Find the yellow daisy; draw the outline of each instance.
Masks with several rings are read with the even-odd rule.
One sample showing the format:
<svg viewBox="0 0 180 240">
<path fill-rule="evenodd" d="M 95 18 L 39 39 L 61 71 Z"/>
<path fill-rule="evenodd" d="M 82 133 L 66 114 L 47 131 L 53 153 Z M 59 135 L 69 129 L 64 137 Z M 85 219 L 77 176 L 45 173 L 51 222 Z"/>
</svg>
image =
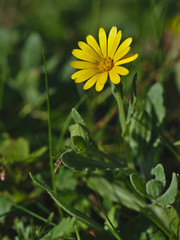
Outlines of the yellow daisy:
<svg viewBox="0 0 180 240">
<path fill-rule="evenodd" d="M 119 84 L 121 80 L 120 75 L 124 76 L 128 74 L 129 70 L 119 65 L 121 65 L 134 61 L 138 56 L 138 54 L 127 54 L 130 49 L 130 45 L 132 41 L 132 38 L 128 38 L 120 44 L 122 34 L 121 30 L 117 32 L 117 27 L 112 27 L 107 38 L 105 30 L 102 28 L 99 29 L 99 45 L 93 36 L 89 35 L 86 38 L 87 43 L 81 41 L 77 42 L 80 49 L 75 49 L 71 52 L 74 56 L 83 61 L 74 61 L 70 63 L 72 67 L 80 70 L 74 73 L 71 77 L 76 83 L 80 83 L 86 81 L 84 85 L 83 89 L 86 90 L 90 88 L 95 84 L 95 88 L 98 92 L 102 90 L 108 78 L 115 84 Z"/>
</svg>

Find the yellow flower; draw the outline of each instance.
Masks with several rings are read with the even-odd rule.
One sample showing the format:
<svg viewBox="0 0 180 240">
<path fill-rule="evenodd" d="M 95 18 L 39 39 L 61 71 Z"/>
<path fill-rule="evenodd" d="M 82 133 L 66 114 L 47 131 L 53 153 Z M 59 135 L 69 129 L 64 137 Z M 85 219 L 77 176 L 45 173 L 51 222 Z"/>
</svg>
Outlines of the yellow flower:
<svg viewBox="0 0 180 240">
<path fill-rule="evenodd" d="M 83 61 L 74 61 L 70 63 L 72 67 L 80 70 L 74 73 L 71 77 L 76 83 L 80 83 L 86 81 L 84 85 L 83 89 L 86 90 L 90 88 L 95 84 L 95 88 L 98 92 L 102 90 L 108 78 L 115 84 L 119 84 L 121 80 L 120 75 L 124 76 L 128 74 L 129 70 L 119 65 L 131 62 L 137 58 L 139 54 L 130 54 L 126 55 L 130 49 L 130 45 L 132 41 L 132 38 L 128 38 L 120 44 L 122 34 L 121 30 L 117 32 L 117 27 L 112 27 L 109 33 L 108 40 L 107 38 L 105 30 L 102 28 L 99 29 L 99 45 L 93 36 L 89 35 L 86 38 L 87 43 L 80 41 L 78 45 L 80 49 L 74 49 L 72 52 L 73 55 Z"/>
</svg>

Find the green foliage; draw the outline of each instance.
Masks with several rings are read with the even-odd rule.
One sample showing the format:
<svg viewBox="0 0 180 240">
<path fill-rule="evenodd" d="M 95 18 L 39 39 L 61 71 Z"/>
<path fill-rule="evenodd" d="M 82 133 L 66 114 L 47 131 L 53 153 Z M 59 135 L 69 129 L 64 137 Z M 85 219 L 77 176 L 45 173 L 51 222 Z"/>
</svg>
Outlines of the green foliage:
<svg viewBox="0 0 180 240">
<path fill-rule="evenodd" d="M 45 236 L 40 239 L 45 240 L 49 240 L 49 239 L 53 240 L 60 239 L 58 240 L 63 239 L 68 239 L 66 238 L 70 239 L 70 236 L 73 231 L 74 233 L 74 230 L 75 218 L 72 218 L 69 217 L 65 218 L 56 226 L 45 235 Z"/>
<path fill-rule="evenodd" d="M 12 196 L 10 195 L 6 192 L 3 193 L 2 191 L 0 194 L 0 222 L 5 218 L 3 217 L 1 217 L 4 214 L 9 212 L 13 204 Z"/>
<path fill-rule="evenodd" d="M 55 193 L 50 189 L 48 185 L 43 183 L 34 177 L 33 177 L 31 173 L 30 172 L 30 176 L 34 182 L 35 182 L 41 187 L 47 191 L 47 192 L 52 198 L 56 203 L 58 205 L 62 208 L 69 214 L 73 217 L 80 221 L 86 225 L 91 227 L 102 233 L 104 232 L 103 227 L 97 223 L 92 220 L 92 219 L 88 217 L 84 214 L 77 210 L 70 207 L 59 198 L 56 193 Z"/>
<path fill-rule="evenodd" d="M 164 170 L 161 164 L 159 164 L 153 169 L 152 170 L 152 174 L 155 175 L 155 179 L 153 179 L 145 183 L 144 179 L 140 176 L 139 175 L 134 173 L 130 175 L 130 179 L 133 186 L 136 191 L 143 196 L 146 197 L 159 204 L 163 207 L 169 207 L 175 202 L 175 198 L 177 194 L 177 189 L 178 185 L 177 180 L 177 174 L 173 173 L 172 176 L 172 180 L 170 185 L 167 190 L 163 193 L 165 189 L 166 181 L 165 177 Z"/>
<path fill-rule="evenodd" d="M 171 183 L 169 187 L 164 194 L 160 196 L 160 197 L 156 199 L 156 202 L 160 204 L 161 206 L 166 207 L 171 206 L 175 201 L 176 196 L 177 194 L 178 186 L 177 175 L 174 173 L 173 172 L 172 179 Z"/>
<path fill-rule="evenodd" d="M 41 61 L 42 57 L 42 41 L 41 36 L 37 33 L 30 33 L 32 34 L 28 37 L 24 46 L 23 52 L 21 60 L 22 60 L 21 64 L 23 69 L 30 69 L 39 65 Z M 32 54 L 32 52 L 34 52 L 37 54 Z"/>
<path fill-rule="evenodd" d="M 180 137 L 179 116 L 180 72 L 178 51 L 179 41 L 179 23 L 180 17 L 177 11 L 179 4 L 177 0 L 137 1 L 106 1 L 94 0 L 90 1 L 76 0 L 58 1 L 30 0 L 20 1 L 0 1 L 0 160 L 0 240 L 37 240 L 41 239 L 64 240 L 127 240 L 180 240 L 180 208 L 178 187 L 179 183 Z M 121 76 L 121 84 L 109 86 L 109 79 L 103 91 L 98 94 L 93 88 L 85 92 L 80 84 L 75 84 L 71 79 L 72 69 L 69 63 L 75 59 L 71 56 L 72 49 L 77 48 L 77 41 L 85 41 L 88 34 L 93 35 L 98 40 L 98 28 L 102 26 L 108 32 L 112 26 L 117 26 L 118 30 L 122 30 L 122 43 L 127 37 L 132 37 L 131 53 L 139 53 L 137 61 L 126 65 L 129 71 L 128 76 Z M 47 74 L 43 64 L 43 53 L 47 60 Z M 48 92 L 49 113 L 47 111 L 46 92 Z M 48 156 L 48 133 L 50 138 L 50 153 Z M 29 177 L 29 171 L 38 177 L 32 177 L 33 183 Z M 49 87 L 45 85 L 44 78 L 48 79 Z M 52 122 L 48 132 L 48 120 Z M 43 182 L 54 183 L 50 187 Z M 51 163 L 51 172 L 49 165 L 49 155 Z M 54 159 L 51 158 L 54 151 Z"/>
<path fill-rule="evenodd" d="M 94 169 L 103 170 L 109 169 L 113 170 L 117 169 L 117 166 L 112 164 L 113 163 L 107 163 L 103 161 L 96 161 L 89 157 L 86 157 L 77 153 L 73 150 L 71 150 L 62 154 L 62 156 L 61 156 L 63 164 L 69 168 L 77 170 L 96 170 Z"/>
<path fill-rule="evenodd" d="M 46 152 L 47 148 L 46 146 L 42 147 L 31 153 L 30 154 L 29 144 L 28 140 L 24 138 L 21 137 L 15 140 L 16 139 L 10 139 L 8 135 L 4 134 L 2 137 L 0 144 L 0 154 L 2 157 L 2 158 L 6 159 L 6 161 L 10 163 L 17 162 L 28 161 L 28 162 L 32 161 L 37 158 L 41 156 Z"/>
</svg>

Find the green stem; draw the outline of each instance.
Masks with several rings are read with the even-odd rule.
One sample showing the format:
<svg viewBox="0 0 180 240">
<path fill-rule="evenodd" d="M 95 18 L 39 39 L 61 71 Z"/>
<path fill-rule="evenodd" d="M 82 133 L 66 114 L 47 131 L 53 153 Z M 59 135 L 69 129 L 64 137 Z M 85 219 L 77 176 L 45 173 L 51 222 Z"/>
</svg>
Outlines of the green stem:
<svg viewBox="0 0 180 240">
<path fill-rule="evenodd" d="M 77 224 L 74 225 L 76 226 L 74 226 L 77 239 L 77 240 L 81 240 L 77 226 Z"/>
<path fill-rule="evenodd" d="M 112 92 L 117 102 L 118 106 L 119 118 L 120 124 L 122 131 L 122 136 L 126 128 L 126 118 L 124 108 L 122 96 L 122 83 L 119 84 L 121 85 L 112 84 Z M 131 155 L 130 147 L 128 142 L 126 138 L 124 143 L 125 145 L 125 151 L 127 159 L 128 165 L 129 167 L 133 169 L 134 167 L 133 161 Z"/>
<path fill-rule="evenodd" d="M 112 91 L 114 96 L 116 100 L 118 105 L 119 115 L 119 119 L 122 131 L 122 133 L 124 132 L 126 125 L 126 121 L 124 108 L 123 103 L 122 96 L 122 92 L 119 85 L 117 85 L 113 84 L 112 87 Z M 122 85 L 121 86 L 122 88 Z"/>
<path fill-rule="evenodd" d="M 155 214 L 151 211 L 150 212 L 145 210 L 146 211 L 142 211 L 144 214 L 145 215 L 159 227 L 169 238 L 171 240 L 175 240 L 176 238 L 176 236 L 167 228 Z"/>
<path fill-rule="evenodd" d="M 49 225 L 55 226 L 57 225 L 52 222 L 48 222 L 50 221 L 33 212 L 19 205 L 15 204 L 13 204 L 14 207 L 23 211 L 36 218 L 46 223 L 49 223 Z"/>
<path fill-rule="evenodd" d="M 51 174 L 52 184 L 53 190 L 56 190 L 55 182 L 54 167 L 53 162 L 52 145 L 52 135 L 51 122 L 50 105 L 49 96 L 48 83 L 47 72 L 47 68 L 45 55 L 44 48 L 43 50 L 43 56 L 45 72 L 45 77 L 46 89 L 47 103 L 48 119 L 48 130 L 49 146 L 49 152 L 50 166 Z"/>
<path fill-rule="evenodd" d="M 109 223 L 109 227 L 112 233 L 116 238 L 116 239 L 121 240 L 122 240 L 115 228 L 114 226 L 107 215 L 106 214 L 103 208 L 99 197 L 97 193 L 96 192 L 97 199 L 101 209 L 105 217 L 107 222 Z"/>
</svg>

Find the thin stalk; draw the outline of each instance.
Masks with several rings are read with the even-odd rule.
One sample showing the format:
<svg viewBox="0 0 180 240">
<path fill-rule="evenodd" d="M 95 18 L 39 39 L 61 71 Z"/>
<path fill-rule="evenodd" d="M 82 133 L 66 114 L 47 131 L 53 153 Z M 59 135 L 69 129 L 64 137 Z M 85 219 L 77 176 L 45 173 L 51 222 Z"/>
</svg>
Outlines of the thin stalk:
<svg viewBox="0 0 180 240">
<path fill-rule="evenodd" d="M 112 84 L 112 92 L 116 100 L 118 107 L 119 116 L 119 120 L 122 131 L 122 136 L 126 128 L 126 118 L 124 109 L 123 100 L 122 88 L 122 84 L 121 82 L 120 86 L 117 84 Z M 133 169 L 134 167 L 133 161 L 130 153 L 131 153 L 129 144 L 127 140 L 128 139 L 124 139 L 126 158 L 127 158 L 128 166 Z"/>
<path fill-rule="evenodd" d="M 57 148 L 60 149 L 60 152 L 62 147 L 63 149 L 63 146 L 64 136 L 67 130 L 69 125 L 72 118 L 71 112 L 70 112 L 67 117 L 63 126 L 61 130 L 61 134 L 58 141 Z M 86 100 L 87 96 L 88 95 L 84 95 L 76 104 L 74 107 L 76 109 L 78 109 L 85 100 Z"/>
<path fill-rule="evenodd" d="M 77 240 L 81 240 L 77 226 L 77 224 L 74 225 L 76 226 L 74 226 L 77 239 Z"/>
<path fill-rule="evenodd" d="M 43 50 L 43 56 L 45 72 L 45 77 L 46 89 L 47 103 L 48 119 L 48 131 L 49 147 L 49 153 L 50 167 L 51 175 L 52 185 L 54 192 L 56 189 L 55 182 L 54 167 L 53 162 L 52 145 L 52 135 L 51 120 L 50 103 L 49 96 L 48 81 L 47 72 L 47 68 L 45 55 L 44 48 Z"/>
<path fill-rule="evenodd" d="M 157 225 L 169 238 L 171 240 L 176 240 L 176 236 L 165 226 L 163 225 L 165 224 L 162 224 L 158 217 L 151 211 L 152 212 L 149 212 L 145 210 L 146 211 L 142 211 L 144 214 L 145 215 Z"/>
<path fill-rule="evenodd" d="M 46 223 L 49 223 L 49 225 L 55 226 L 57 225 L 52 222 L 50 222 L 46 219 L 31 211 L 19 205 L 16 204 L 12 205 L 16 208 L 21 210 L 38 219 Z"/>
<path fill-rule="evenodd" d="M 120 85 L 113 84 L 112 87 L 112 91 L 114 96 L 116 100 L 118 105 L 119 115 L 120 127 L 121 125 L 122 133 L 123 133 L 125 129 L 126 125 L 126 121 L 124 108 L 123 103 L 122 96 L 122 92 L 119 86 Z"/>
<path fill-rule="evenodd" d="M 99 197 L 97 193 L 96 192 L 97 199 L 101 209 L 106 219 L 109 224 L 109 227 L 111 231 L 114 236 L 115 237 L 117 238 L 115 239 L 122 240 L 115 228 L 114 226 L 106 214 L 103 208 Z"/>
<path fill-rule="evenodd" d="M 176 158 L 179 162 L 180 160 L 180 156 L 176 151 L 167 140 L 166 138 L 161 135 L 160 134 L 160 138 L 161 140 L 164 144 L 171 152 Z"/>
</svg>

